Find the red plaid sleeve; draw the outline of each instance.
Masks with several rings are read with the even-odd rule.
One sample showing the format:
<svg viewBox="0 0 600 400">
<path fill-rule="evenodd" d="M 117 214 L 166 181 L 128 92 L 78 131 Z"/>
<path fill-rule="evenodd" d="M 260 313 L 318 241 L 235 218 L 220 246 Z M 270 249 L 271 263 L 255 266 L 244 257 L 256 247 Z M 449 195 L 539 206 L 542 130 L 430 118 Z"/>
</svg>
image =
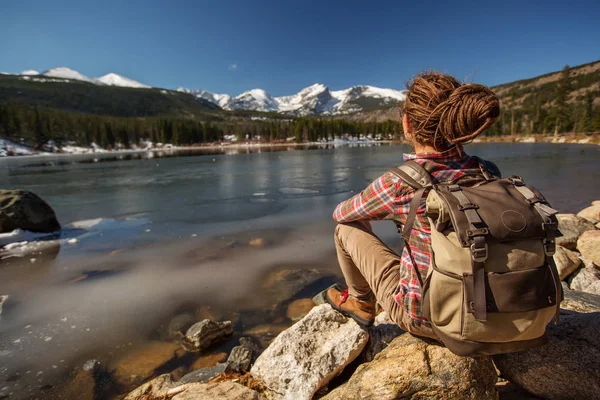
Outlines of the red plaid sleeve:
<svg viewBox="0 0 600 400">
<path fill-rule="evenodd" d="M 398 195 L 399 183 L 400 179 L 391 173 L 386 173 L 374 181 L 365 189 L 360 193 L 347 200 L 340 203 L 333 212 L 333 219 L 339 223 L 343 223 L 364 220 L 375 220 L 394 219 L 394 215 L 395 199 Z"/>
</svg>

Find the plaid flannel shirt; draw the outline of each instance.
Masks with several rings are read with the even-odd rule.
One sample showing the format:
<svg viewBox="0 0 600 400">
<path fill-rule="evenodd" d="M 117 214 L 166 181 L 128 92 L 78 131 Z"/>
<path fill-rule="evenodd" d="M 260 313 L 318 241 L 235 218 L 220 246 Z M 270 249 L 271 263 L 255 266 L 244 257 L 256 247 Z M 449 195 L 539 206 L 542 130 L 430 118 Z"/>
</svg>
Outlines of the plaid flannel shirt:
<svg viewBox="0 0 600 400">
<path fill-rule="evenodd" d="M 338 205 L 333 214 L 334 220 L 339 223 L 376 220 L 394 220 L 397 224 L 404 225 L 410 209 L 410 204 L 415 191 L 394 174 L 386 172 L 360 193 Z M 468 187 L 484 180 L 477 159 L 464 153 L 461 147 L 457 146 L 445 152 L 440 153 L 404 154 L 404 161 L 413 160 L 420 164 L 430 173 L 433 183 L 453 183 Z M 428 323 L 421 313 L 421 289 L 407 249 L 403 249 L 401 256 L 399 287 L 395 299 L 406 311 L 411 318 Z M 421 277 L 425 279 L 430 264 L 431 240 L 429 223 L 425 215 L 425 193 L 419 207 L 409 243 Z M 500 172 L 493 163 L 485 161 L 486 167 L 492 175 L 500 176 Z"/>
</svg>

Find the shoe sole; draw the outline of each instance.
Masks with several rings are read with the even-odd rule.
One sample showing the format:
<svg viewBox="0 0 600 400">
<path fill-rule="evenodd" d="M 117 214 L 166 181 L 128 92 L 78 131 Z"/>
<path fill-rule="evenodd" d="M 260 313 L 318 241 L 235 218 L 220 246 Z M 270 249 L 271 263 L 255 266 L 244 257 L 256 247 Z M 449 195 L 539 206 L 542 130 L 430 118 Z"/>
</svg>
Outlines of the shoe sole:
<svg viewBox="0 0 600 400">
<path fill-rule="evenodd" d="M 366 320 L 359 317 L 350 312 L 347 311 L 338 306 L 332 302 L 330 300 L 326 294 L 325 292 L 324 298 L 327 303 L 328 304 L 337 311 L 344 315 L 344 316 L 349 317 L 353 319 L 360 325 L 367 328 L 372 326 L 374 322 L 374 320 Z M 330 288 L 326 289 L 327 290 Z"/>
</svg>

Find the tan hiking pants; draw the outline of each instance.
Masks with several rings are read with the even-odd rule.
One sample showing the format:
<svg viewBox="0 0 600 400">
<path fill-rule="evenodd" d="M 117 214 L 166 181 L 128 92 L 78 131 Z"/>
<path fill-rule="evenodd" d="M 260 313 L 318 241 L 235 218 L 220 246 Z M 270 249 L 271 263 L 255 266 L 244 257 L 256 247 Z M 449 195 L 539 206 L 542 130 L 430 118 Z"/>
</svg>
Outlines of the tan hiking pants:
<svg viewBox="0 0 600 400">
<path fill-rule="evenodd" d="M 359 299 L 369 299 L 374 293 L 377 301 L 388 314 L 392 320 L 404 330 L 416 335 L 437 338 L 430 328 L 409 317 L 402 307 L 394 300 L 394 292 L 399 282 L 400 256 L 383 243 L 373 232 L 369 224 L 361 222 L 337 224 L 334 236 L 338 260 L 349 290 L 349 294 Z"/>
</svg>

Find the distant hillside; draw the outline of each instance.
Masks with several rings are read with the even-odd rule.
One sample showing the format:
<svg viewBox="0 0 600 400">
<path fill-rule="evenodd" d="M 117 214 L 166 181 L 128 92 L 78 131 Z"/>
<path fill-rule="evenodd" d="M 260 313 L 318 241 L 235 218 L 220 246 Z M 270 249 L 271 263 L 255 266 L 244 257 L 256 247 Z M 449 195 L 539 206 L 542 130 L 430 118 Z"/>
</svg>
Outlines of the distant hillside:
<svg viewBox="0 0 600 400">
<path fill-rule="evenodd" d="M 197 116 L 207 112 L 221 109 L 212 103 L 189 94 L 159 89 L 143 89 L 126 87 L 98 85 L 78 80 L 36 76 L 0 75 L 0 104 L 14 103 L 32 107 L 58 109 L 83 113 L 119 117 L 183 116 Z"/>
<path fill-rule="evenodd" d="M 538 102 L 545 107 L 556 105 L 556 100 L 557 88 L 562 76 L 563 71 L 557 71 L 539 76 L 499 85 L 492 88 L 499 97 L 503 106 L 510 109 L 522 108 L 530 106 L 535 106 Z M 588 95 L 593 96 L 593 106 L 600 106 L 600 60 L 590 63 L 568 68 L 570 88 L 569 86 L 567 102 L 573 104 L 585 100 Z"/>
<path fill-rule="evenodd" d="M 500 99 L 501 107 L 501 115 L 497 123 L 487 131 L 488 135 L 551 133 L 587 133 L 600 131 L 600 60 L 575 67 L 566 66 L 563 70 L 553 72 L 536 77 L 517 81 L 492 87 Z M 380 122 L 398 117 L 398 107 L 402 107 L 400 102 L 396 105 L 381 107 L 375 110 L 362 111 L 343 117 L 350 120 L 361 122 Z"/>
</svg>

